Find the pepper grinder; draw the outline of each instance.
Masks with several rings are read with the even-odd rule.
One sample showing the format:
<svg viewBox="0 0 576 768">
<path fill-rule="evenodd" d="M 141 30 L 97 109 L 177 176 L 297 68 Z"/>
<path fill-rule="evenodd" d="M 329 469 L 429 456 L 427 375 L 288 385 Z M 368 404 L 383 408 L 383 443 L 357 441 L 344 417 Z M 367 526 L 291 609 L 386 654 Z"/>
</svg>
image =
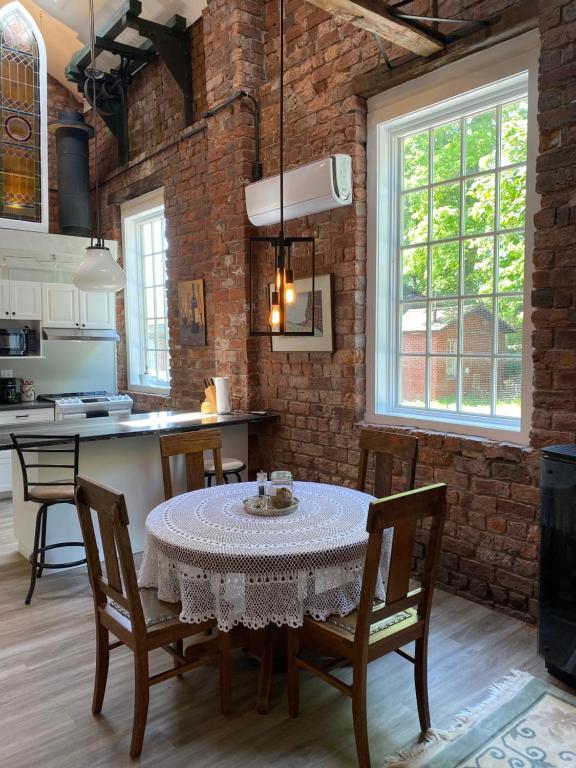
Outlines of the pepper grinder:
<svg viewBox="0 0 576 768">
<path fill-rule="evenodd" d="M 267 473 L 261 470 L 257 475 L 258 491 L 258 496 L 261 497 L 265 496 L 266 485 L 267 481 Z"/>
</svg>

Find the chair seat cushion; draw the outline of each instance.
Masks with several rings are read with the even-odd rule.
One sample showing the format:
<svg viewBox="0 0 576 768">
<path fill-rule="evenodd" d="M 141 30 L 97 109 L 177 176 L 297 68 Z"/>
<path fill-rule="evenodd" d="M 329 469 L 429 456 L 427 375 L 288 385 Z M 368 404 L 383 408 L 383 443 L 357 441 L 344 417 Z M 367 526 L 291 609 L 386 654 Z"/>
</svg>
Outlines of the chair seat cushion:
<svg viewBox="0 0 576 768">
<path fill-rule="evenodd" d="M 370 626 L 370 643 L 379 641 L 385 636 L 405 629 L 418 622 L 417 610 L 414 608 L 409 608 L 375 623 Z M 328 618 L 325 623 L 326 629 L 331 629 L 339 634 L 347 635 L 349 639 L 353 639 L 356 629 L 356 625 L 358 614 L 358 610 L 353 612 L 343 617 L 333 615 Z"/>
<path fill-rule="evenodd" d="M 222 458 L 222 468 L 223 472 L 233 472 L 245 470 L 245 464 L 240 460 L 233 458 Z M 205 472 L 212 474 L 215 472 L 215 468 L 213 459 L 205 460 L 204 467 Z"/>
<path fill-rule="evenodd" d="M 157 589 L 147 588 L 139 588 L 146 627 L 150 627 L 156 625 L 179 618 L 181 607 L 181 603 L 169 603 L 158 600 Z M 117 611 L 126 618 L 130 618 L 129 612 L 122 606 L 111 600 L 110 605 Z"/>
<path fill-rule="evenodd" d="M 75 488 L 74 484 L 56 484 L 54 485 L 41 485 L 35 486 L 33 485 L 28 487 L 28 492 L 30 499 L 43 502 L 63 500 L 64 501 L 73 501 Z"/>
</svg>

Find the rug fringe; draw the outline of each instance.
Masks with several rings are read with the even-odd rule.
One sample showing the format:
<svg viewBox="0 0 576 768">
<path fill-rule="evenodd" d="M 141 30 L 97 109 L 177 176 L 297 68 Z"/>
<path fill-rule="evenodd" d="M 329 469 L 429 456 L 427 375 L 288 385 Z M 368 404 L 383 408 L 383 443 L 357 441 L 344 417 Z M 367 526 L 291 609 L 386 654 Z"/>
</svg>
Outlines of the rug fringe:
<svg viewBox="0 0 576 768">
<path fill-rule="evenodd" d="M 415 743 L 386 758 L 382 764 L 382 768 L 417 768 L 418 764 L 413 762 L 423 756 L 425 752 L 436 752 L 441 745 L 454 740 L 460 735 L 464 729 L 469 727 L 474 720 L 479 720 L 496 704 L 500 705 L 508 698 L 512 698 L 532 679 L 532 675 L 521 670 L 513 669 L 508 674 L 491 685 L 486 698 L 478 704 L 464 710 L 457 715 L 448 730 L 431 729 L 424 734 L 423 740 Z"/>
</svg>

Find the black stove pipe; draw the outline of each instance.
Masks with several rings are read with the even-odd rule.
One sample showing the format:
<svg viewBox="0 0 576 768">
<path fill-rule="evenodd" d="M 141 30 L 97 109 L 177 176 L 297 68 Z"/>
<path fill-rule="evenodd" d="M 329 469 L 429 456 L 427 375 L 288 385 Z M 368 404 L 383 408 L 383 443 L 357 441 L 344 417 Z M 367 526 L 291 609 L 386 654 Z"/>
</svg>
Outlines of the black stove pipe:
<svg viewBox="0 0 576 768">
<path fill-rule="evenodd" d="M 85 123 L 83 114 L 73 111 L 61 111 L 58 115 L 58 120 L 51 125 L 55 129 L 58 175 L 59 207 L 59 222 L 62 233 L 66 235 L 90 237 L 92 233 L 89 164 L 89 140 L 94 134 L 93 128 Z"/>
</svg>

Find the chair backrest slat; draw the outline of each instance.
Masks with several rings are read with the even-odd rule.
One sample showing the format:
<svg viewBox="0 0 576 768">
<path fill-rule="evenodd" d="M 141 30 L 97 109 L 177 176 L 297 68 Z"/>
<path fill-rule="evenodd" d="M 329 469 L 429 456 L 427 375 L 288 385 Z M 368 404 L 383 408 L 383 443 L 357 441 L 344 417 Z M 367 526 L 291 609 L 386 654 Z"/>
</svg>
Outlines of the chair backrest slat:
<svg viewBox="0 0 576 768">
<path fill-rule="evenodd" d="M 418 439 L 414 436 L 368 428 L 363 428 L 360 433 L 359 444 L 360 454 L 357 489 L 361 491 L 367 491 L 367 480 L 370 454 L 375 454 L 374 469 L 374 481 L 373 494 L 379 498 L 391 495 L 393 490 L 393 480 L 394 458 L 406 465 L 405 469 L 403 490 L 412 490 L 414 487 L 418 448 Z"/>
<path fill-rule="evenodd" d="M 24 501 L 28 501 L 30 497 L 29 492 L 29 486 L 74 485 L 78 473 L 79 461 L 79 435 L 59 435 L 61 436 L 23 433 L 19 434 L 11 433 L 10 436 L 17 453 L 22 472 L 23 482 Z M 69 476 L 64 479 L 60 478 L 55 482 L 30 480 L 28 472 L 31 469 L 35 470 L 44 469 L 57 469 L 62 471 L 67 470 Z M 54 454 L 63 454 L 71 456 L 71 463 L 65 464 L 53 464 L 54 459 L 47 458 L 45 462 L 41 460 L 44 455 L 50 456 Z M 33 454 L 38 458 L 27 461 L 26 454 Z M 63 445 L 67 447 L 54 447 Z"/>
<path fill-rule="evenodd" d="M 77 477 L 76 502 L 86 549 L 89 572 L 97 608 L 106 604 L 108 596 L 127 609 L 135 632 L 145 633 L 146 629 L 134 562 L 128 532 L 129 521 L 123 494 L 82 476 Z M 106 577 L 102 572 L 91 510 L 96 512 L 104 554 Z"/>
<path fill-rule="evenodd" d="M 356 632 L 357 642 L 368 644 L 370 624 L 384 617 L 381 609 L 374 609 L 376 587 L 381 564 L 383 534 L 385 529 L 393 529 L 392 547 L 386 591 L 386 605 L 395 613 L 413 605 L 418 605 L 418 614 L 421 619 L 428 620 L 439 557 L 441 539 L 446 513 L 446 484 L 437 484 L 374 501 L 370 506 L 367 523 L 369 539 L 364 569 Z M 410 591 L 411 565 L 417 522 L 425 519 L 431 519 L 431 525 L 422 580 L 419 590 Z"/>
<path fill-rule="evenodd" d="M 220 430 L 216 429 L 202 431 L 181 433 L 170 435 L 164 435 L 160 437 L 160 447 L 165 499 L 170 499 L 174 494 L 170 460 L 171 456 L 185 455 L 186 481 L 186 491 L 198 490 L 204 487 L 204 462 L 203 455 L 205 451 L 212 451 L 215 470 L 215 476 L 216 484 L 224 484 L 222 469 L 222 443 Z"/>
</svg>

